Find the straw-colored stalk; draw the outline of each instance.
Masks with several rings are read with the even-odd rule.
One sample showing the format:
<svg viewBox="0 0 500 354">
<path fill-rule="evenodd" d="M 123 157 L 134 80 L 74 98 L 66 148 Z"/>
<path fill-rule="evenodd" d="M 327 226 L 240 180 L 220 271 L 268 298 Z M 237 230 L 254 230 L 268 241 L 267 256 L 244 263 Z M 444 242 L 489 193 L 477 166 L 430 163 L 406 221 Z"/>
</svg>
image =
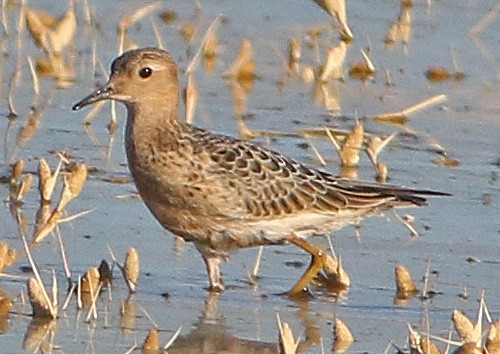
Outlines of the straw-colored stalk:
<svg viewBox="0 0 500 354">
<path fill-rule="evenodd" d="M 279 350 L 280 354 L 295 354 L 297 350 L 299 343 L 295 341 L 291 327 L 285 322 L 281 321 L 279 314 L 276 314 L 279 333 Z"/>
<path fill-rule="evenodd" d="M 88 175 L 88 171 L 86 165 L 82 164 L 76 164 L 71 168 L 69 169 L 68 174 L 64 177 L 63 184 L 63 189 L 60 200 L 56 209 L 57 211 L 61 211 L 65 209 L 69 202 L 78 196 L 82 189 L 84 185 Z"/>
<path fill-rule="evenodd" d="M 5 292 L 0 290 L 0 317 L 2 317 L 6 316 L 12 307 L 12 300 L 8 293 Z"/>
<path fill-rule="evenodd" d="M 500 352 L 500 319 L 497 319 L 496 321 L 490 324 L 487 336 L 486 343 L 486 348 L 488 353 L 493 354 L 499 354 Z"/>
<path fill-rule="evenodd" d="M 441 354 L 441 352 L 434 342 L 431 341 L 428 336 L 424 336 L 421 338 L 420 345 L 420 349 L 419 353 L 426 354 Z"/>
<path fill-rule="evenodd" d="M 331 141 L 336 148 L 338 154 L 341 161 L 342 166 L 352 167 L 356 167 L 360 159 L 359 154 L 361 149 L 363 145 L 364 137 L 364 128 L 361 123 L 357 122 L 353 128 L 351 132 L 344 140 L 341 145 L 330 129 L 326 128 L 326 131 Z"/>
<path fill-rule="evenodd" d="M 90 267 L 85 274 L 82 279 L 81 284 L 81 291 L 84 293 L 89 293 L 96 294 L 101 280 L 99 270 L 95 267 Z"/>
<path fill-rule="evenodd" d="M 50 201 L 52 194 L 56 184 L 58 175 L 60 171 L 62 164 L 62 159 L 59 163 L 53 174 L 47 161 L 42 158 L 39 162 L 38 169 L 39 179 L 39 183 L 38 187 L 42 201 Z"/>
<path fill-rule="evenodd" d="M 100 276 L 101 284 L 102 282 L 103 287 L 108 287 L 111 285 L 112 281 L 112 271 L 107 261 L 106 260 L 102 260 L 98 268 Z"/>
<path fill-rule="evenodd" d="M 31 35 L 35 41 L 35 44 L 44 48 L 44 49 L 48 48 L 47 34 L 50 28 L 56 24 L 57 20 L 54 16 L 47 13 L 33 10 L 29 8 L 25 7 L 24 10 L 24 14 L 26 21 L 26 26 Z"/>
<path fill-rule="evenodd" d="M 70 201 L 77 197 L 81 191 L 88 175 L 88 171 L 86 165 L 82 164 L 78 164 L 70 168 L 67 175 L 63 178 L 63 188 L 59 202 L 55 210 L 51 214 L 46 223 L 40 228 L 38 228 L 33 236 L 33 243 L 39 243 L 54 229 L 59 222 L 62 222 L 61 218 L 63 211 Z M 88 211 L 79 214 L 78 216 L 88 213 Z M 75 216 L 68 218 L 74 220 Z"/>
<path fill-rule="evenodd" d="M 452 316 L 452 321 L 455 329 L 458 334 L 464 343 L 475 343 L 476 346 L 480 346 L 481 340 L 481 324 L 479 321 L 475 326 L 469 319 L 462 311 L 454 310 Z"/>
<path fill-rule="evenodd" d="M 22 200 L 26 193 L 31 189 L 33 182 L 33 175 L 29 174 L 26 174 L 21 180 L 17 188 L 16 194 L 14 200 L 18 202 Z"/>
<path fill-rule="evenodd" d="M 48 37 L 50 45 L 50 53 L 59 53 L 67 46 L 73 41 L 74 36 L 76 32 L 76 25 L 77 27 L 74 4 L 71 0 L 68 9 L 65 15 L 56 25 L 53 30 L 48 31 Z"/>
<path fill-rule="evenodd" d="M 130 292 L 135 293 L 140 273 L 140 264 L 139 255 L 136 249 L 132 247 L 130 247 L 126 255 L 124 267 L 124 271 L 123 271 L 126 282 Z"/>
<path fill-rule="evenodd" d="M 29 278 L 27 285 L 28 291 L 28 295 L 32 308 L 33 316 L 36 318 L 46 318 L 55 317 L 51 311 L 51 307 L 47 299 L 44 295 L 42 288 L 36 278 Z"/>
<path fill-rule="evenodd" d="M 218 48 L 218 44 L 217 35 L 215 31 L 212 31 L 207 37 L 204 45 L 203 46 L 203 57 L 206 59 L 213 58 L 217 56 Z"/>
<path fill-rule="evenodd" d="M 131 15 L 124 16 L 120 22 L 118 27 L 119 33 L 125 32 L 130 26 L 143 18 L 160 7 L 161 3 L 156 1 L 155 3 L 148 5 L 142 7 L 138 9 Z"/>
<path fill-rule="evenodd" d="M 364 50 L 360 50 L 364 60 L 363 62 L 354 62 L 350 64 L 349 73 L 351 77 L 360 79 L 364 80 L 369 78 L 373 76 L 376 72 L 374 64 Z"/>
<path fill-rule="evenodd" d="M 248 40 L 244 40 L 241 45 L 239 53 L 232 67 L 228 72 L 227 76 L 236 78 L 239 80 L 250 80 L 255 78 L 255 63 L 253 59 L 253 47 L 252 43 Z"/>
<path fill-rule="evenodd" d="M 332 283 L 336 284 L 341 287 L 349 288 L 351 281 L 349 275 L 343 267 L 341 257 L 334 257 L 327 254 L 325 261 L 324 270 L 328 276 Z"/>
<path fill-rule="evenodd" d="M 414 282 L 409 271 L 402 265 L 398 265 L 395 269 L 395 275 L 396 289 L 397 293 L 402 294 L 407 294 L 409 295 L 415 293 L 417 290 Z"/>
<path fill-rule="evenodd" d="M 333 353 L 344 353 L 351 346 L 354 341 L 354 337 L 351 331 L 348 327 L 343 321 L 336 317 L 334 327 L 334 338 Z"/>
<path fill-rule="evenodd" d="M 191 72 L 188 77 L 187 85 L 185 91 L 186 116 L 185 119 L 188 124 L 192 124 L 195 112 L 198 99 L 198 91 L 194 76 Z"/>
<path fill-rule="evenodd" d="M 301 56 L 301 46 L 300 41 L 295 38 L 291 38 L 289 42 L 288 51 L 288 62 L 287 64 L 288 68 L 288 72 L 291 74 L 297 74 L 299 71 L 299 64 Z"/>
<path fill-rule="evenodd" d="M 396 131 L 388 137 L 382 140 L 379 136 L 374 135 L 370 138 L 369 142 L 366 147 L 366 151 L 373 165 L 376 166 L 378 163 L 378 156 L 380 153 L 387 145 L 396 135 Z"/>
<path fill-rule="evenodd" d="M 326 61 L 321 71 L 319 78 L 319 82 L 326 82 L 331 79 L 342 79 L 344 76 L 342 67 L 346 56 L 347 50 L 347 46 L 344 41 L 340 41 L 337 47 L 328 49 Z"/>
<path fill-rule="evenodd" d="M 344 0 L 313 0 L 317 4 L 331 16 L 337 19 L 341 27 L 341 33 L 343 37 L 349 40 L 353 40 L 353 34 L 348 24 L 347 14 L 346 1 Z"/>
<path fill-rule="evenodd" d="M 122 53 L 124 50 L 126 35 L 128 28 L 129 27 L 149 14 L 159 8 L 161 4 L 160 1 L 152 4 L 144 6 L 136 10 L 133 14 L 124 16 L 120 22 L 118 26 L 118 31 L 120 42 L 119 53 Z"/>
<path fill-rule="evenodd" d="M 17 184 L 22 176 L 24 169 L 24 162 L 23 160 L 19 160 L 12 166 L 10 178 L 10 185 Z"/>
<path fill-rule="evenodd" d="M 5 242 L 0 242 L 0 272 L 3 272 L 3 270 L 9 267 L 14 263 L 15 263 L 17 257 L 17 253 L 16 250 L 10 248 L 8 244 Z"/>
<path fill-rule="evenodd" d="M 155 328 L 151 328 L 146 338 L 145 339 L 143 346 L 143 350 L 146 351 L 159 351 L 160 347 L 159 342 L 158 330 Z"/>
</svg>

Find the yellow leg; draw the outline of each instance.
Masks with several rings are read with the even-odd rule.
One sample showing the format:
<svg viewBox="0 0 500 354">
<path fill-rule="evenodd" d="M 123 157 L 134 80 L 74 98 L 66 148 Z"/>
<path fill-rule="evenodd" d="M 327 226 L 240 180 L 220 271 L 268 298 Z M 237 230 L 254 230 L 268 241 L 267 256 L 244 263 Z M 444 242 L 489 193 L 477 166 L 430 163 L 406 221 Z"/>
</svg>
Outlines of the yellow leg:
<svg viewBox="0 0 500 354">
<path fill-rule="evenodd" d="M 310 265 L 306 271 L 292 289 L 288 293 L 289 296 L 295 296 L 300 294 L 304 292 L 311 280 L 315 278 L 320 271 L 325 267 L 326 258 L 327 256 L 324 250 L 312 245 L 305 240 L 294 235 L 289 240 L 289 242 L 297 246 L 307 252 L 312 256 Z"/>
</svg>

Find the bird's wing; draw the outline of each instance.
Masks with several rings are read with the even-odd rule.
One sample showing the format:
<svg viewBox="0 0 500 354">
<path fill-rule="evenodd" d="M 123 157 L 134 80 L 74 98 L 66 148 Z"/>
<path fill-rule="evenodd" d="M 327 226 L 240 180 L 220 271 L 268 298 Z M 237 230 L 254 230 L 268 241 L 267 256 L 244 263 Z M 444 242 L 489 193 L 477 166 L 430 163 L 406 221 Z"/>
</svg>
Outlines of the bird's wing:
<svg viewBox="0 0 500 354">
<path fill-rule="evenodd" d="M 425 205 L 425 199 L 416 194 L 428 194 L 427 191 L 420 191 L 368 182 L 361 182 L 337 178 L 331 174 L 307 167 L 300 163 L 279 153 L 258 145 L 229 137 L 213 134 L 200 130 L 201 140 L 199 155 L 205 156 L 208 161 L 205 180 L 219 185 L 218 191 L 226 197 L 240 202 L 230 204 L 239 206 L 230 212 L 243 218 L 254 217 L 276 217 L 305 212 L 335 213 L 347 209 L 382 209 L 400 205 Z"/>
</svg>

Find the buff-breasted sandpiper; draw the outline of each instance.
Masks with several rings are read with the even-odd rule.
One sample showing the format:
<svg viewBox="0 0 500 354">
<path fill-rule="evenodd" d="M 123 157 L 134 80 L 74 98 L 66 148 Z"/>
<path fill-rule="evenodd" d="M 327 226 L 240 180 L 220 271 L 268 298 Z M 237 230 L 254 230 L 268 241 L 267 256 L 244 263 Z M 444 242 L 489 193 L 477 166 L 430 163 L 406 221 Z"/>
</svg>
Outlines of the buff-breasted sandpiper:
<svg viewBox="0 0 500 354">
<path fill-rule="evenodd" d="M 294 244 L 312 254 L 315 260 L 323 252 L 308 242 L 306 236 L 313 234 L 326 234 L 346 224 L 391 208 L 427 205 L 422 195 L 443 195 L 443 193 L 338 178 L 329 173 L 308 167 L 284 155 L 253 143 L 218 134 L 185 123 L 178 117 L 179 83 L 176 63 L 166 51 L 154 48 L 143 48 L 126 52 L 112 62 L 110 79 L 104 86 L 74 105 L 74 111 L 101 100 L 116 100 L 124 103 L 128 111 L 125 140 L 125 146 L 130 170 L 140 195 L 152 213 L 165 229 L 194 244 L 201 253 L 206 265 L 211 289 L 221 291 L 224 287 L 220 272 L 220 263 L 228 259 L 231 250 L 262 245 Z M 305 273 L 294 290 L 299 289 L 317 274 Z"/>
</svg>

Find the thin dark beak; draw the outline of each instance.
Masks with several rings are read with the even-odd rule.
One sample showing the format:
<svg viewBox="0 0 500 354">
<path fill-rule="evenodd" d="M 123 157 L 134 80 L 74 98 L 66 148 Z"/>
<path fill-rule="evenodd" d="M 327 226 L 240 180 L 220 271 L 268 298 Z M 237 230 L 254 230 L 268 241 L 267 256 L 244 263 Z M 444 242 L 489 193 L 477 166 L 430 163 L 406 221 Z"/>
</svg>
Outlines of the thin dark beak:
<svg viewBox="0 0 500 354">
<path fill-rule="evenodd" d="M 114 98 L 112 96 L 115 92 L 114 86 L 108 81 L 105 85 L 80 101 L 73 106 L 72 110 L 76 111 L 86 106 L 102 100 L 110 99 Z"/>
</svg>

